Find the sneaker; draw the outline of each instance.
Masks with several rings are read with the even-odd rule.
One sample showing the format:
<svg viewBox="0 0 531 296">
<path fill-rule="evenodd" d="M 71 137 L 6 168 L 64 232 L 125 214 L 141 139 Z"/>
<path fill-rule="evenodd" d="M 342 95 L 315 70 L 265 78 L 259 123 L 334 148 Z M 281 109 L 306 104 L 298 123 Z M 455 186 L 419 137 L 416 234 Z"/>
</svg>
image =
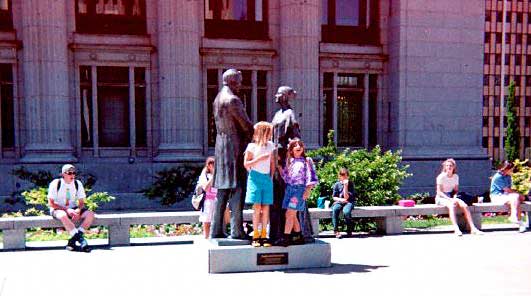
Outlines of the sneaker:
<svg viewBox="0 0 531 296">
<path fill-rule="evenodd" d="M 455 235 L 458 236 L 462 236 L 463 235 L 462 232 L 458 229 L 457 228 L 454 232 Z"/>
<path fill-rule="evenodd" d="M 251 246 L 256 247 L 260 247 L 261 245 L 260 240 L 258 239 L 253 239 L 251 245 Z"/>
<path fill-rule="evenodd" d="M 71 237 L 68 241 L 66 248 L 67 250 L 72 251 L 77 251 L 79 247 L 78 247 L 76 243 L 79 241 L 80 234 L 78 231 L 76 234 Z"/>
<path fill-rule="evenodd" d="M 484 233 L 484 232 L 478 229 L 475 229 L 471 231 L 471 234 L 476 235 L 483 235 Z"/>
<path fill-rule="evenodd" d="M 342 237 L 341 233 L 339 232 L 335 232 L 335 236 L 337 239 L 341 239 Z"/>
<path fill-rule="evenodd" d="M 519 230 L 517 230 L 521 233 L 522 233 L 526 232 L 527 228 L 527 224 L 526 226 L 525 222 L 521 221 L 519 223 Z"/>
<path fill-rule="evenodd" d="M 80 249 L 81 251 L 86 252 L 90 252 L 91 250 L 91 248 L 89 246 L 87 241 L 84 237 L 82 233 L 81 233 L 79 237 Z"/>
<path fill-rule="evenodd" d="M 269 239 L 265 238 L 262 238 L 261 241 L 261 245 L 264 247 L 271 247 L 272 245 Z"/>
</svg>

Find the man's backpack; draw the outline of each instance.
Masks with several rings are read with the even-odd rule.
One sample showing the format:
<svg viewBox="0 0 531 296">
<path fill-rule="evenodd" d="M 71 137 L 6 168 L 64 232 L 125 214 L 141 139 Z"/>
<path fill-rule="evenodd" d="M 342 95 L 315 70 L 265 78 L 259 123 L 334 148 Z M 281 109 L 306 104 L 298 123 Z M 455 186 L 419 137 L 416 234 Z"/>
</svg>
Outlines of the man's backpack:
<svg viewBox="0 0 531 296">
<path fill-rule="evenodd" d="M 75 181 L 74 184 L 76 190 L 76 194 L 77 196 L 77 192 L 79 189 L 79 183 L 77 183 L 81 181 L 77 180 L 73 180 Z M 61 179 L 56 179 L 58 180 L 57 185 L 57 193 L 58 193 L 61 187 Z"/>
</svg>

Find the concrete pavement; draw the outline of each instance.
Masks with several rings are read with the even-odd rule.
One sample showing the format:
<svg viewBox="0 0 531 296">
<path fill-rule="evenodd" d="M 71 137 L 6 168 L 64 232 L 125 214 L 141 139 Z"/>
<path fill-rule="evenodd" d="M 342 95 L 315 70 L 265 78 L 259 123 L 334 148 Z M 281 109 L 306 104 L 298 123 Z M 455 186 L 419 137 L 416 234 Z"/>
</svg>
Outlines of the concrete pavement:
<svg viewBox="0 0 531 296">
<path fill-rule="evenodd" d="M 531 232 L 520 234 L 515 231 L 491 231 L 482 236 L 465 235 L 459 238 L 450 233 L 407 234 L 394 236 L 360 236 L 342 239 L 324 239 L 332 243 L 332 268 L 229 274 L 208 274 L 204 263 L 206 254 L 200 243 L 123 247 L 108 249 L 96 249 L 91 254 L 77 253 L 54 249 L 14 252 L 0 252 L 0 296 L 33 295 L 181 295 L 189 294 L 212 295 L 297 295 L 303 292 L 307 295 L 329 295 L 333 294 L 373 295 L 531 295 Z"/>
</svg>

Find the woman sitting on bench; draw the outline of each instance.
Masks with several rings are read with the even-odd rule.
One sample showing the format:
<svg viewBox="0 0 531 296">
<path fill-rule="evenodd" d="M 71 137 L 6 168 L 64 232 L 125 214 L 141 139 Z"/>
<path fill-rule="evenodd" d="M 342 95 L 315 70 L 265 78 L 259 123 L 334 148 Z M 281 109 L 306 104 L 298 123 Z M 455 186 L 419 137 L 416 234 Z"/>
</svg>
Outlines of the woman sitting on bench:
<svg viewBox="0 0 531 296">
<path fill-rule="evenodd" d="M 457 223 L 456 212 L 457 208 L 461 208 L 465 216 L 465 218 L 470 228 L 472 234 L 483 234 L 474 224 L 470 212 L 466 203 L 455 196 L 458 192 L 459 181 L 459 177 L 457 174 L 457 168 L 455 160 L 450 158 L 443 162 L 441 172 L 436 179 L 436 188 L 437 194 L 435 200 L 437 205 L 447 206 L 449 213 L 449 217 L 455 230 L 454 231 L 457 236 L 462 236 L 462 233 Z"/>
</svg>

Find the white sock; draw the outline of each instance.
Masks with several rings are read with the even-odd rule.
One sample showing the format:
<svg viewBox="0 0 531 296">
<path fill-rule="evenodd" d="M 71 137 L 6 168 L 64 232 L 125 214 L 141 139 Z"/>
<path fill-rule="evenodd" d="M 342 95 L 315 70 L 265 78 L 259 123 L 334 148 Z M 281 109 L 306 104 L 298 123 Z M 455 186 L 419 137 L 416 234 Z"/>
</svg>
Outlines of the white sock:
<svg viewBox="0 0 531 296">
<path fill-rule="evenodd" d="M 78 231 L 82 233 L 85 233 L 85 229 L 81 227 L 78 227 Z"/>
<path fill-rule="evenodd" d="M 78 231 L 78 230 L 74 228 L 75 229 L 73 229 L 69 232 L 71 236 L 74 236 Z"/>
</svg>

